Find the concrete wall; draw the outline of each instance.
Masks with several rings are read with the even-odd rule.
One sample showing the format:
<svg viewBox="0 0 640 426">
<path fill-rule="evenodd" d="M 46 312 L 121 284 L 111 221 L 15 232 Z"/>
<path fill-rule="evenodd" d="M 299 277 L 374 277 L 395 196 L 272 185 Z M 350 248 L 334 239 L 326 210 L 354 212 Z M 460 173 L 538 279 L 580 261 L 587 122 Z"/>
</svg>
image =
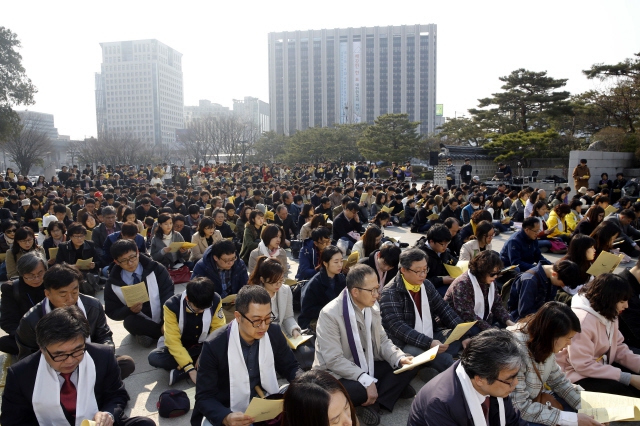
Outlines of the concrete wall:
<svg viewBox="0 0 640 426">
<path fill-rule="evenodd" d="M 580 159 L 586 159 L 591 175 L 589 182 L 589 187 L 596 188 L 599 180 L 602 173 L 607 173 L 611 180 L 615 179 L 616 173 L 621 172 L 632 167 L 634 162 L 634 153 L 624 152 L 588 151 L 570 151 L 568 179 L 573 187 L 573 180 L 571 176 L 575 167 L 579 164 Z"/>
</svg>

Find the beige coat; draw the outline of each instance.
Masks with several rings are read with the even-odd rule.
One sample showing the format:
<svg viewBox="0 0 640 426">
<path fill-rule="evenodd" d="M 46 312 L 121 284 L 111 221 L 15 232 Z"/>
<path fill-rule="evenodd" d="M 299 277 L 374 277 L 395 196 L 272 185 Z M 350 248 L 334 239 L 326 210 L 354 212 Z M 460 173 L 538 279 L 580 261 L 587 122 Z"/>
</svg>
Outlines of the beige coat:
<svg viewBox="0 0 640 426">
<path fill-rule="evenodd" d="M 344 291 L 339 296 L 327 304 L 320 313 L 316 329 L 316 348 L 313 368 L 328 371 L 337 378 L 342 378 L 356 381 L 360 375 L 366 372 L 355 363 L 348 342 L 345 323 L 343 316 L 343 303 Z M 401 358 L 407 355 L 392 343 L 382 326 L 379 306 L 375 304 L 371 309 L 372 315 L 372 322 L 373 356 L 375 361 L 386 361 L 393 367 L 397 366 Z M 359 331 L 364 329 L 364 316 L 358 307 L 353 304 Z M 360 343 L 366 352 L 367 345 L 365 339 L 365 333 L 360 333 Z"/>
<path fill-rule="evenodd" d="M 283 332 L 285 332 L 287 336 L 291 336 L 293 331 L 296 330 L 301 331 L 300 327 L 297 323 L 294 317 L 293 306 L 293 297 L 291 289 L 288 285 L 282 285 L 272 300 L 272 311 L 277 318 L 277 322 L 280 326 Z"/>
<path fill-rule="evenodd" d="M 252 250 L 250 254 L 249 261 L 247 267 L 248 273 L 251 274 L 255 268 L 258 258 L 261 254 L 259 248 L 255 248 L 257 249 Z M 285 251 L 281 247 L 276 256 L 271 256 L 278 260 L 282 265 L 284 269 L 285 276 L 287 275 L 289 270 L 288 259 Z"/>
<path fill-rule="evenodd" d="M 196 246 L 191 248 L 191 253 L 189 261 L 193 262 L 201 259 L 204 253 L 209 246 L 205 237 L 200 236 L 199 232 L 195 232 L 192 237 L 191 243 L 196 244 Z M 213 238 L 213 243 L 214 243 L 223 239 L 219 230 L 215 230 L 212 236 Z"/>
</svg>

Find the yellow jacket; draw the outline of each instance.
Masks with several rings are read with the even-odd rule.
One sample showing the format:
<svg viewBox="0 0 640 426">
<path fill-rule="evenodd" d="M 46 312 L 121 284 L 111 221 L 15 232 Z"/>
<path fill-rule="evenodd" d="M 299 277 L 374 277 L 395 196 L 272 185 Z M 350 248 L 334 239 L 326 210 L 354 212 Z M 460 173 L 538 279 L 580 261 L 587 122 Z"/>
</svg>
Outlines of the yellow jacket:
<svg viewBox="0 0 640 426">
<path fill-rule="evenodd" d="M 180 303 L 181 293 L 178 293 L 168 300 L 163 307 L 164 313 L 164 329 L 165 345 L 178 364 L 179 368 L 187 372 L 195 368 L 193 360 L 184 346 L 182 341 L 182 337 L 179 327 L 179 313 L 178 309 L 182 309 Z M 225 316 L 222 310 L 222 305 L 220 297 L 216 296 L 218 303 L 214 315 L 213 313 L 209 331 L 209 335 L 215 330 L 226 324 Z M 198 314 L 188 313 L 188 315 L 195 315 L 202 325 L 202 314 Z M 200 335 L 200 331 L 193 330 L 190 332 Z"/>
<path fill-rule="evenodd" d="M 559 221 L 559 218 L 555 211 L 552 210 L 546 223 L 548 228 L 554 227 L 557 223 L 558 226 L 552 233 L 548 235 L 548 238 L 558 237 L 562 235 L 570 236 L 572 232 L 568 231 L 567 218 L 570 215 L 566 215 L 562 221 Z"/>
<path fill-rule="evenodd" d="M 576 229 L 577 225 L 579 222 L 578 218 L 576 217 L 576 213 L 575 214 L 573 210 L 565 216 L 565 220 L 567 224 L 568 231 L 571 233 Z"/>
</svg>

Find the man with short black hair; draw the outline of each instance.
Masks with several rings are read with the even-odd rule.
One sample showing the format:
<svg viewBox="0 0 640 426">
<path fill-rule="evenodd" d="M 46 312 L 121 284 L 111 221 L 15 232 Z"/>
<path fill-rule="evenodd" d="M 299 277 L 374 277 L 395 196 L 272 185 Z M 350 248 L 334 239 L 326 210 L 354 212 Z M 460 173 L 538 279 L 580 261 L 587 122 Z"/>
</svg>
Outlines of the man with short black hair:
<svg viewBox="0 0 640 426">
<path fill-rule="evenodd" d="M 623 252 L 629 256 L 634 258 L 640 256 L 640 247 L 635 240 L 640 239 L 640 230 L 635 229 L 631 224 L 636 221 L 638 215 L 636 213 L 633 209 L 623 209 L 620 213 L 608 215 L 604 220 L 614 223 L 620 231 L 618 237 L 624 241 L 617 247 Z"/>
<path fill-rule="evenodd" d="M 344 210 L 340 214 L 336 216 L 333 222 L 332 233 L 333 231 L 333 240 L 337 241 L 342 240 L 346 242 L 348 246 L 348 249 L 352 249 L 355 242 L 360 239 L 360 234 L 364 232 L 358 213 L 359 207 L 357 202 L 351 201 L 346 206 Z"/>
<path fill-rule="evenodd" d="M 575 289 L 578 285 L 582 284 L 580 277 L 580 268 L 573 262 L 569 260 L 562 260 L 552 265 L 544 264 L 539 264 L 518 276 L 512 284 L 507 306 L 513 320 L 517 322 L 518 320 L 535 313 L 547 302 L 555 299 L 558 289 L 566 286 L 571 289 Z"/>
<path fill-rule="evenodd" d="M 418 393 L 412 404 L 407 426 L 475 425 L 492 426 L 524 426 L 528 425 L 514 408 L 509 396 L 518 383 L 517 375 L 523 364 L 522 354 L 519 344 L 510 332 L 505 330 L 490 329 L 483 332 L 470 341 L 459 361 L 427 383 Z"/>
<path fill-rule="evenodd" d="M 448 249 L 448 245 L 452 239 L 450 230 L 443 225 L 438 224 L 431 227 L 428 232 L 424 244 L 419 246 L 427 255 L 428 269 L 427 280 L 428 278 L 443 297 L 449 285 L 453 282 L 454 278 L 452 278 L 444 265 L 455 265 L 457 260 Z"/>
<path fill-rule="evenodd" d="M 300 281 L 311 279 L 321 268 L 320 254 L 325 248 L 331 244 L 331 232 L 328 228 L 321 226 L 312 231 L 311 238 L 306 239 L 303 243 L 303 246 L 299 255 L 299 264 L 296 275 L 296 280 Z"/>
<path fill-rule="evenodd" d="M 397 246 L 389 242 L 382 245 L 380 249 L 372 252 L 369 256 L 359 260 L 359 264 L 365 264 L 372 268 L 376 274 L 379 284 L 379 291 L 382 292 L 383 287 L 393 279 L 397 275 L 401 249 Z"/>
<path fill-rule="evenodd" d="M 461 182 L 466 183 L 467 185 L 471 182 L 472 174 L 472 167 L 470 163 L 472 161 L 468 158 L 464 159 L 464 164 L 460 169 Z"/>
<path fill-rule="evenodd" d="M 36 339 L 36 326 L 39 320 L 46 314 L 57 308 L 68 306 L 78 306 L 89 323 L 89 330 L 91 341 L 96 344 L 102 344 L 110 347 L 113 352 L 115 348 L 112 336 L 112 332 L 107 324 L 105 312 L 100 301 L 95 298 L 79 293 L 80 282 L 83 278 L 81 273 L 75 266 L 64 264 L 53 266 L 44 273 L 43 281 L 45 298 L 24 315 L 16 331 L 16 340 L 19 350 L 19 359 L 22 359 L 38 351 L 38 345 Z M 128 356 L 117 356 L 118 362 L 121 372 L 122 378 L 128 377 L 135 369 L 135 364 L 132 358 Z"/>
<path fill-rule="evenodd" d="M 92 230 L 92 240 L 95 244 L 97 253 L 99 258 L 103 258 L 103 247 L 108 236 L 118 231 L 121 231 L 122 222 L 118 222 L 116 219 L 116 209 L 111 206 L 107 206 L 102 209 L 102 222 Z"/>
<path fill-rule="evenodd" d="M 254 423 L 254 419 L 244 414 L 252 397 L 259 397 L 256 387 L 262 390 L 268 395 L 280 393 L 276 372 L 290 383 L 301 371 L 294 356 L 279 325 L 274 323 L 275 319 L 271 306 L 271 296 L 262 286 L 246 286 L 239 291 L 235 303 L 234 319 L 227 325 L 219 328 L 204 342 L 199 360 L 196 387 L 195 404 L 191 419 L 191 426 L 232 425 L 249 425 Z"/>
<path fill-rule="evenodd" d="M 225 318 L 222 309 L 221 297 L 215 292 L 213 284 L 208 278 L 199 277 L 187 283 L 186 290 L 179 294 L 176 294 L 166 301 L 163 307 L 164 315 L 164 343 L 148 355 L 149 364 L 157 368 L 162 368 L 169 371 L 169 386 L 172 386 L 188 376 L 192 382 L 196 384 L 197 362 L 204 342 L 211 333 L 225 324 Z"/>
<path fill-rule="evenodd" d="M 542 254 L 538 246 L 537 238 L 541 230 L 540 220 L 536 217 L 530 217 L 525 219 L 522 224 L 522 228 L 513 234 L 504 245 L 500 253 L 504 266 L 518 266 L 520 271 L 526 271 L 532 269 L 538 264 L 542 264 L 549 265 L 550 263 Z"/>
<path fill-rule="evenodd" d="M 394 345 L 385 332 L 382 326 L 379 308 L 377 304 L 379 287 L 378 280 L 373 269 L 366 265 L 359 264 L 351 268 L 347 276 L 347 287 L 332 301 L 323 308 L 317 321 L 315 356 L 313 368 L 327 371 L 339 379 L 347 391 L 364 424 L 371 425 L 380 424 L 379 407 L 392 411 L 397 400 L 402 397 L 407 399 L 416 394 L 409 384 L 416 374 L 415 369 L 394 375 L 394 369 L 411 363 L 413 358 Z"/>
<path fill-rule="evenodd" d="M 105 310 L 110 319 L 117 321 L 123 321 L 124 328 L 144 347 L 149 347 L 163 335 L 163 305 L 174 293 L 174 285 L 169 274 L 164 266 L 146 256 L 140 256 L 135 241 L 122 239 L 115 242 L 110 249 L 115 265 L 111 270 L 104 290 Z M 144 283 L 149 297 L 149 301 L 128 306 L 121 287 Z"/>
<path fill-rule="evenodd" d="M 154 421 L 144 417 L 127 418 L 124 413 L 129 396 L 119 374 L 119 370 L 111 348 L 87 340 L 91 337 L 90 325 L 79 306 L 71 305 L 55 309 L 43 316 L 36 326 L 35 337 L 39 351 L 11 366 L 7 372 L 6 384 L 3 395 L 0 422 L 7 426 L 45 426 L 78 425 L 84 420 L 92 420 L 101 426 L 155 426 Z"/>
</svg>

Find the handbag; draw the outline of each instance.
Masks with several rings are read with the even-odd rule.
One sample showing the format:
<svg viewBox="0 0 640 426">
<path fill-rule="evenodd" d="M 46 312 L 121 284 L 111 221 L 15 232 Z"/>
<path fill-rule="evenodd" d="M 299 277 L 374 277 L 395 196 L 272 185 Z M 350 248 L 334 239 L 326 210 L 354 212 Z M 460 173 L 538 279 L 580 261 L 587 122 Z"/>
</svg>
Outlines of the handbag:
<svg viewBox="0 0 640 426">
<path fill-rule="evenodd" d="M 539 379 L 542 384 L 542 388 L 539 393 L 537 397 L 533 399 L 533 401 L 541 404 L 546 407 L 558 409 L 562 411 L 564 408 L 560 402 L 551 394 L 544 392 L 544 388 L 545 384 L 542 380 L 541 375 L 537 367 L 534 359 L 530 352 L 530 356 L 534 370 Z"/>
<path fill-rule="evenodd" d="M 191 278 L 191 273 L 189 269 L 186 265 L 184 265 L 177 269 L 168 269 L 169 274 L 174 284 L 179 284 L 189 282 Z"/>
<path fill-rule="evenodd" d="M 551 243 L 550 252 L 558 254 L 563 254 L 567 252 L 567 246 L 564 242 L 559 240 L 551 239 Z"/>
</svg>

